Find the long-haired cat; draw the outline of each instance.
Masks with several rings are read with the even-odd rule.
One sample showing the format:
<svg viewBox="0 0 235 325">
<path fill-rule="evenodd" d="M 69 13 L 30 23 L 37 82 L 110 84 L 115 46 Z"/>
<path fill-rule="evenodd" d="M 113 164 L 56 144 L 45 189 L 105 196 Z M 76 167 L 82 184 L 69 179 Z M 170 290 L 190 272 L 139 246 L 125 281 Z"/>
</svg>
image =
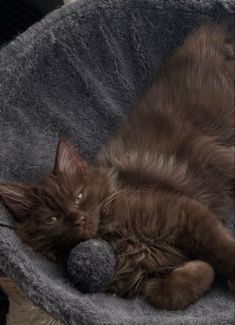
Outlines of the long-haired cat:
<svg viewBox="0 0 235 325">
<path fill-rule="evenodd" d="M 185 307 L 197 299 L 208 290 L 214 279 L 214 269 L 226 277 L 230 288 L 235 292 L 235 240 L 223 225 L 232 208 L 232 189 L 234 178 L 234 63 L 233 40 L 226 36 L 222 26 L 204 26 L 189 36 L 171 58 L 167 60 L 159 79 L 146 96 L 123 124 L 115 136 L 102 148 L 94 164 L 87 164 L 81 160 L 71 144 L 62 139 L 59 143 L 53 172 L 35 184 L 25 185 L 6 183 L 0 185 L 0 195 L 5 204 L 15 214 L 17 234 L 27 243 L 45 254 L 53 254 L 58 258 L 79 241 L 101 236 L 112 244 L 116 252 L 117 262 L 116 273 L 109 289 L 119 295 L 129 297 L 140 294 L 144 296 L 157 308 L 177 309 Z"/>
</svg>

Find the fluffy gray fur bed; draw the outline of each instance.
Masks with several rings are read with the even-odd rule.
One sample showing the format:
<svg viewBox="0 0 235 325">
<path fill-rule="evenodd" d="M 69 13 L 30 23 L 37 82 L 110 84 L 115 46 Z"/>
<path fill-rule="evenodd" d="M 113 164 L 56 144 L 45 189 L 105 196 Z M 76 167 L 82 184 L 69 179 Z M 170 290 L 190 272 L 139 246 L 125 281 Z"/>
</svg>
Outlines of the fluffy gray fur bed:
<svg viewBox="0 0 235 325">
<path fill-rule="evenodd" d="M 91 159 L 133 105 L 158 73 L 163 58 L 179 45 L 191 30 L 205 21 L 223 21 L 234 33 L 234 1 L 224 0 L 79 0 L 56 11 L 0 50 L 0 178 L 6 180 L 33 180 L 50 169 L 53 162 L 58 135 L 63 135 L 69 138 L 75 143 L 83 158 Z M 173 312 L 155 310 L 140 299 L 126 300 L 104 294 L 82 294 L 73 288 L 63 276 L 59 267 L 47 261 L 22 244 L 11 229 L 0 227 L 0 268 L 11 276 L 33 302 L 43 308 L 49 313 L 68 324 L 91 325 L 115 325 L 197 324 L 234 324 L 234 300 L 225 285 L 218 282 L 207 295 L 186 310 Z M 11 223 L 11 217 L 1 204 L 0 209 L 0 221 L 6 224 Z"/>
</svg>

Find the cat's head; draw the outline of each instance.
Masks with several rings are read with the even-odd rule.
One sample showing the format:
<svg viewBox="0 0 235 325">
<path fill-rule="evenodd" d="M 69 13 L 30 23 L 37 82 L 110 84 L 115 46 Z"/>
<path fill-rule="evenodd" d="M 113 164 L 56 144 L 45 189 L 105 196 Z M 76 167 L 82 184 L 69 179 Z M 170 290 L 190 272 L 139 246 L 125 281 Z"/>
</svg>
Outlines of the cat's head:
<svg viewBox="0 0 235 325">
<path fill-rule="evenodd" d="M 37 250 L 44 252 L 67 248 L 74 245 L 80 241 L 90 239 L 96 237 L 99 224 L 102 202 L 116 190 L 116 176 L 113 170 L 99 167 L 90 166 L 82 161 L 72 146 L 68 141 L 61 139 L 58 145 L 54 169 L 51 174 L 43 178 L 33 185 L 24 185 L 9 183 L 4 183 L 0 184 L 0 197 L 11 212 L 15 216 L 17 232 L 21 238 Z"/>
</svg>

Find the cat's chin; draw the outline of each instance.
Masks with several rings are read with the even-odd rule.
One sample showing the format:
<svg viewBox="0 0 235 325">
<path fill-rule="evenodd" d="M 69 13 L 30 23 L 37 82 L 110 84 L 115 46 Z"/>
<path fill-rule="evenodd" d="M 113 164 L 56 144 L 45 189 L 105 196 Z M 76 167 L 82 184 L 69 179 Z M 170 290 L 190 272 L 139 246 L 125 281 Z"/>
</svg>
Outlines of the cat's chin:
<svg viewBox="0 0 235 325">
<path fill-rule="evenodd" d="M 97 237 L 97 232 L 90 232 L 92 233 L 88 232 L 89 233 L 84 232 L 84 234 L 80 237 L 83 241 L 92 239 Z"/>
<path fill-rule="evenodd" d="M 97 231 L 95 230 L 83 229 L 79 229 L 74 235 L 73 233 L 74 240 L 78 242 L 80 241 L 84 241 L 98 237 L 97 236 Z"/>
</svg>

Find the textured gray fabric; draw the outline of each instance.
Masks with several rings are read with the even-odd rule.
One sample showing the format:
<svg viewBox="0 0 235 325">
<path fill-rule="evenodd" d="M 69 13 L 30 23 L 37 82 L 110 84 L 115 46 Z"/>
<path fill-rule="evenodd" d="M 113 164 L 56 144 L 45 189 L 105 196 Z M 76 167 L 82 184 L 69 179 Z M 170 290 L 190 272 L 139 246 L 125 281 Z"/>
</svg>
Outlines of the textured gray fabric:
<svg viewBox="0 0 235 325">
<path fill-rule="evenodd" d="M 92 239 L 83 242 L 73 248 L 69 255 L 67 262 L 66 268 L 68 272 L 68 276 L 70 280 L 81 292 L 86 293 L 91 293 L 104 292 L 106 287 L 110 284 L 114 274 L 116 261 L 115 260 L 115 256 L 111 246 L 105 241 L 101 239 Z"/>
<path fill-rule="evenodd" d="M 33 180 L 40 174 L 47 172 L 52 167 L 58 135 L 63 135 L 71 139 L 77 146 L 83 158 L 90 159 L 113 131 L 122 117 L 126 115 L 137 99 L 151 83 L 161 64 L 163 58 L 177 46 L 192 29 L 204 21 L 223 21 L 234 33 L 234 1 L 224 0 L 112 0 L 80 0 L 56 11 L 34 26 L 0 51 L 0 179 L 23 180 Z M 207 295 L 185 310 L 173 312 L 155 310 L 139 298 L 130 301 L 103 294 L 81 294 L 69 284 L 59 267 L 47 261 L 20 242 L 11 229 L 0 227 L 0 264 L 3 271 L 11 276 L 34 303 L 68 324 L 91 325 L 95 324 L 106 325 L 116 324 L 120 325 L 193 324 L 234 324 L 234 300 L 224 284 L 215 286 Z M 0 211 L 0 221 L 10 223 L 11 218 L 2 205 Z"/>
</svg>

